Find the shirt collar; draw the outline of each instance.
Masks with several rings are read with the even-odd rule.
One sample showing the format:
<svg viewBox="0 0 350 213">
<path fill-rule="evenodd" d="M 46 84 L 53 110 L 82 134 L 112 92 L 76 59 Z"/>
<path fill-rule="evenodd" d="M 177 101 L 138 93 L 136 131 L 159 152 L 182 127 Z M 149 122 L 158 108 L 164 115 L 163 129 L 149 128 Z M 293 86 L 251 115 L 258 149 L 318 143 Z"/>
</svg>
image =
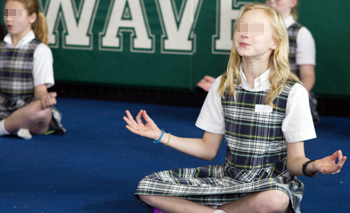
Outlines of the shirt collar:
<svg viewBox="0 0 350 213">
<path fill-rule="evenodd" d="M 35 38 L 35 35 L 32 29 L 31 31 L 24 36 L 18 43 L 15 48 L 12 45 L 12 39 L 10 34 L 7 34 L 4 39 L 4 42 L 12 46 L 12 47 L 17 49 L 18 48 L 22 47 L 22 46 L 27 44 Z"/>
<path fill-rule="evenodd" d="M 288 28 L 293 24 L 296 22 L 291 14 L 290 16 L 289 16 L 285 19 L 284 19 L 286 27 L 287 28 Z"/>
<path fill-rule="evenodd" d="M 271 87 L 271 85 L 269 81 L 270 69 L 269 69 L 262 74 L 254 80 L 254 88 L 251 88 L 249 84 L 247 83 L 246 78 L 241 65 L 240 70 L 240 74 L 242 81 L 241 85 L 243 88 L 244 89 L 250 91 L 262 91 L 269 90 Z"/>
</svg>

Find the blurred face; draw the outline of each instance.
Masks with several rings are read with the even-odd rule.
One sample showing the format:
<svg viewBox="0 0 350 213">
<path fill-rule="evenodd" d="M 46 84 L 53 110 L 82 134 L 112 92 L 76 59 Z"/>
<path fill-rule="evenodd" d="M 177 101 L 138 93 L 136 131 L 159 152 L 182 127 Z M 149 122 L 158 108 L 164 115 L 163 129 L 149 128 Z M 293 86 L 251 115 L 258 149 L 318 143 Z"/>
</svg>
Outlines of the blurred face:
<svg viewBox="0 0 350 213">
<path fill-rule="evenodd" d="M 270 57 L 273 50 L 276 49 L 276 42 L 273 41 L 272 34 L 272 28 L 269 21 L 268 17 L 263 10 L 259 9 L 251 10 L 244 13 L 241 18 L 237 24 L 237 28 L 234 34 L 234 47 L 238 54 L 244 58 L 256 57 L 265 59 Z"/>
<path fill-rule="evenodd" d="M 291 10 L 296 6 L 297 0 L 266 0 L 266 4 L 274 9 L 278 10 L 282 15 L 284 19 L 291 15 Z"/>
<path fill-rule="evenodd" d="M 31 24 L 36 20 L 36 16 L 35 13 L 30 16 L 29 16 L 27 11 L 24 5 L 21 3 L 17 1 L 13 0 L 8 0 L 5 5 L 4 10 L 4 21 L 8 31 L 11 36 L 15 36 L 21 38 L 27 34 L 31 29 Z"/>
</svg>

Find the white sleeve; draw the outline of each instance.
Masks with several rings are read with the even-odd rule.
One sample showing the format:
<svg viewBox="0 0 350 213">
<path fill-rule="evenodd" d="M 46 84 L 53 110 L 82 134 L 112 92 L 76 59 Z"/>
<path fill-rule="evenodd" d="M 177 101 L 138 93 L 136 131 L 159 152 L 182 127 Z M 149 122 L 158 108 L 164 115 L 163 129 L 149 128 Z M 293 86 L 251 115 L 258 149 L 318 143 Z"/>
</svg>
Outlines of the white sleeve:
<svg viewBox="0 0 350 213">
<path fill-rule="evenodd" d="M 221 97 L 218 93 L 217 91 L 220 84 L 221 78 L 221 76 L 215 80 L 208 93 L 198 118 L 197 117 L 196 125 L 197 127 L 209 132 L 219 134 L 224 134 L 225 132 L 225 125 L 224 114 L 221 102 Z"/>
<path fill-rule="evenodd" d="M 307 90 L 300 84 L 296 83 L 291 89 L 287 101 L 286 112 L 286 116 L 282 124 L 282 131 L 284 135 L 286 140 L 288 143 L 297 142 L 303 141 L 311 139 L 316 138 L 316 134 L 313 122 L 309 105 L 309 98 Z"/>
<path fill-rule="evenodd" d="M 53 58 L 52 53 L 49 47 L 43 43 L 40 43 L 37 47 L 34 52 L 33 71 L 34 88 L 35 87 L 41 85 L 46 84 L 48 88 L 54 85 L 53 63 Z"/>
<path fill-rule="evenodd" d="M 308 29 L 304 27 L 301 27 L 299 31 L 297 37 L 297 46 L 296 61 L 297 65 L 316 65 L 316 57 L 315 42 L 312 36 L 312 35 Z"/>
</svg>

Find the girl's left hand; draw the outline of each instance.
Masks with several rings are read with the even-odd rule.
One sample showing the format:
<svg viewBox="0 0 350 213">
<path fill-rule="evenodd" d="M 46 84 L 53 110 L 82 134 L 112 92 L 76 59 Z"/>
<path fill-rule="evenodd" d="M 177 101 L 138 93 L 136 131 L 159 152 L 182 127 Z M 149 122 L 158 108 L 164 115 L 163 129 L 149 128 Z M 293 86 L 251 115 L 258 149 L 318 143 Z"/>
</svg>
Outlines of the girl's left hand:
<svg viewBox="0 0 350 213">
<path fill-rule="evenodd" d="M 41 98 L 41 102 L 43 109 L 49 108 L 56 104 L 57 103 L 56 100 L 57 93 L 55 92 L 51 92 L 49 93 L 48 93 Z"/>
<path fill-rule="evenodd" d="M 340 150 L 338 150 L 332 155 L 319 160 L 317 160 L 313 162 L 314 168 L 321 172 L 323 174 L 332 174 L 339 173 L 345 162 L 347 158 L 347 157 L 342 155 L 342 151 Z M 336 165 L 335 161 L 338 159 L 339 159 L 338 163 Z"/>
</svg>

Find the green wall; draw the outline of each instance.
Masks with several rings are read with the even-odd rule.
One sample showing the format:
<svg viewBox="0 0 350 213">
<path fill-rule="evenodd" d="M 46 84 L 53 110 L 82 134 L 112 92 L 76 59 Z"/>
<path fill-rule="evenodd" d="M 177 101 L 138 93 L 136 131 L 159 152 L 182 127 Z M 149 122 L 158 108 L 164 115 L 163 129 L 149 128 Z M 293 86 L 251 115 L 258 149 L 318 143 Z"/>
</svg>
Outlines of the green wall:
<svg viewBox="0 0 350 213">
<path fill-rule="evenodd" d="M 114 0 L 40 0 L 41 5 L 48 20 L 50 43 L 54 58 L 55 81 L 63 82 L 93 84 L 101 84 L 132 87 L 147 87 L 189 91 L 196 88 L 196 83 L 205 75 L 218 76 L 225 71 L 230 50 L 231 44 L 227 38 L 231 36 L 232 27 L 234 20 L 229 19 L 249 0 Z M 350 5 L 350 1 L 299 0 L 298 10 L 300 15 L 298 21 L 310 30 L 316 42 L 316 84 L 313 91 L 319 95 L 346 98 L 350 98 L 350 50 L 347 37 L 350 33 L 350 19 L 346 13 Z M 119 38 L 119 42 L 113 38 Z"/>
<path fill-rule="evenodd" d="M 313 0 L 311 1 L 301 0 L 299 4 L 299 22 L 306 26 L 312 33 L 316 43 L 316 84 L 314 88 L 315 93 L 333 96 L 350 96 L 350 46 L 348 41 L 350 33 L 350 17 L 349 15 L 350 1 L 331 1 L 321 0 L 317 1 Z"/>
</svg>

